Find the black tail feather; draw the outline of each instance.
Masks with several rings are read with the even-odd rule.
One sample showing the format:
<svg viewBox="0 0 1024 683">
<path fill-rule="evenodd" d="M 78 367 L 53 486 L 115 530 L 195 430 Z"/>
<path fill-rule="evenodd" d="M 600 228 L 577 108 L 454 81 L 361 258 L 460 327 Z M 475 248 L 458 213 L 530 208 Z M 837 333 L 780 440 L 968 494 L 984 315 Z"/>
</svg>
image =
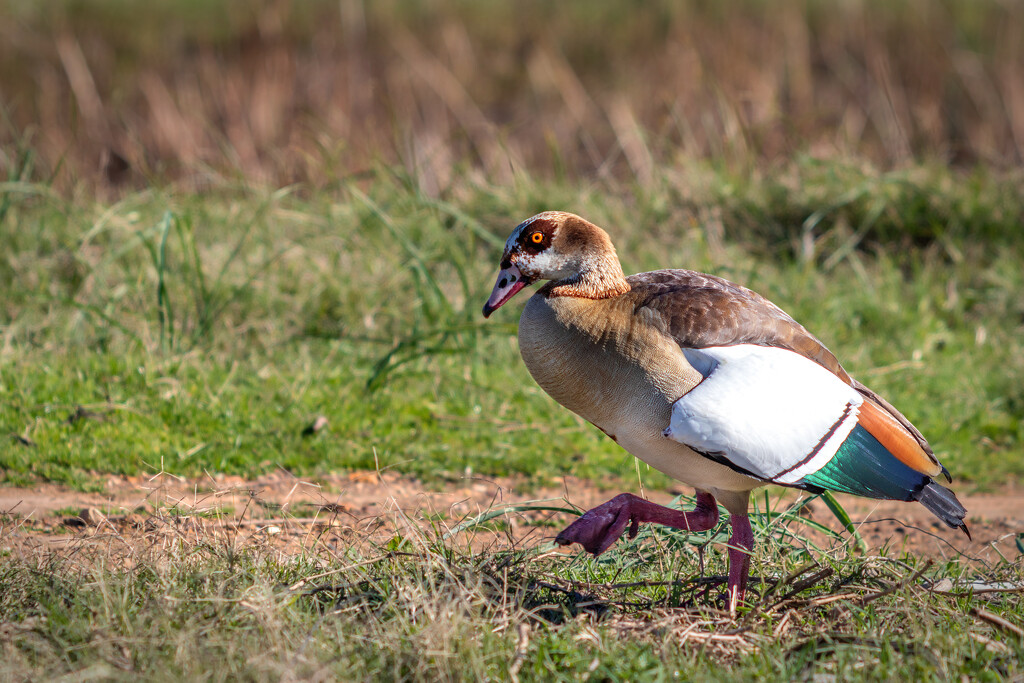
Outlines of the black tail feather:
<svg viewBox="0 0 1024 683">
<path fill-rule="evenodd" d="M 942 521 L 952 528 L 960 528 L 971 540 L 971 535 L 964 521 L 967 511 L 959 501 L 953 492 L 933 481 L 929 481 L 914 497 Z"/>
</svg>

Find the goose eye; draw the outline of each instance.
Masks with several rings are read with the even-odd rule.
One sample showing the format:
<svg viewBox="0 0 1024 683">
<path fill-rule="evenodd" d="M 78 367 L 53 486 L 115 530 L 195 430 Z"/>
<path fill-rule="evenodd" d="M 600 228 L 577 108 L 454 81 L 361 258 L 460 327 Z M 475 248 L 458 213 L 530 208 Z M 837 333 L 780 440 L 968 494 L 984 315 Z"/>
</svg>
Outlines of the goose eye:
<svg viewBox="0 0 1024 683">
<path fill-rule="evenodd" d="M 544 237 L 543 233 L 539 232 L 535 232 L 531 234 L 530 239 L 534 244 L 539 244 L 543 241 Z"/>
</svg>

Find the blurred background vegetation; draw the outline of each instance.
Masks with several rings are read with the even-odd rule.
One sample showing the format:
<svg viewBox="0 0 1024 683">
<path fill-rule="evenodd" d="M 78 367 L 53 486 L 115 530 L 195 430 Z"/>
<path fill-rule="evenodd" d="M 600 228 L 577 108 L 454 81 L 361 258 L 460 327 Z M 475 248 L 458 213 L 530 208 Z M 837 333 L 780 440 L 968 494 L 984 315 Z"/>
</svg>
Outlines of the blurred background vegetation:
<svg viewBox="0 0 1024 683">
<path fill-rule="evenodd" d="M 685 266 L 731 278 L 766 294 L 823 339 L 851 372 L 880 391 L 917 423 L 955 474 L 985 488 L 1024 478 L 1024 40 L 1024 3 L 971 0 L 646 2 L 599 0 L 560 2 L 381 1 L 0 0 L 0 400 L 0 481 L 24 483 L 46 478 L 91 487 L 106 473 L 222 471 L 257 476 L 278 465 L 300 475 L 350 468 L 392 467 L 426 478 L 462 479 L 466 472 L 526 475 L 545 483 L 568 472 L 597 479 L 633 475 L 633 459 L 543 395 L 521 366 L 514 337 L 518 305 L 507 306 L 486 323 L 480 317 L 505 237 L 517 222 L 541 209 L 571 209 L 610 229 L 627 272 Z M 311 438 L 303 431 L 320 415 L 331 427 Z"/>
<path fill-rule="evenodd" d="M 186 178 L 201 185 L 220 173 L 277 185 L 299 181 L 321 186 L 382 161 L 405 164 L 423 190 L 438 196 L 463 177 L 466 165 L 492 182 L 507 182 L 520 172 L 651 181 L 665 162 L 711 158 L 741 164 L 778 161 L 799 153 L 860 158 L 886 169 L 925 159 L 963 167 L 1012 168 L 1024 161 L 1024 3 L 966 0 L 818 0 L 630 3 L 617 0 L 489 2 L 462 0 L 265 0 L 54 1 L 42 3 L 1 0 L 0 5 L 0 143 L 7 174 L 25 170 L 24 154 L 32 153 L 33 172 L 65 188 L 80 181 L 137 186 L 154 178 Z"/>
</svg>

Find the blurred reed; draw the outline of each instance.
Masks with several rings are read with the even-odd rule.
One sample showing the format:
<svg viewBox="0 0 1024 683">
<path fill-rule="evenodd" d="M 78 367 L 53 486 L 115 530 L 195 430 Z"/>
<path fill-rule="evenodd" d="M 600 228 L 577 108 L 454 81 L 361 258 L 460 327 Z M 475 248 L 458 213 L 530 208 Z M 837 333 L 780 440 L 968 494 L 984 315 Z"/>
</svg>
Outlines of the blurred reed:
<svg viewBox="0 0 1024 683">
<path fill-rule="evenodd" d="M 443 197 L 467 172 L 489 182 L 508 183 L 520 172 L 652 183 L 659 164 L 704 158 L 731 164 L 765 164 L 798 153 L 859 158 L 887 169 L 922 160 L 965 166 L 1011 167 L 1024 161 L 1024 2 L 906 0 L 651 2 L 639 6 L 625 1 L 478 3 L 461 0 L 303 0 L 197 2 L 171 0 L 26 3 L 0 0 L 0 170 L 8 179 L 24 176 L 26 152 L 32 152 L 35 180 L 52 180 L 60 186 L 135 185 L 155 179 L 186 179 L 192 187 L 223 178 L 274 184 L 305 182 L 320 186 L 353 177 L 379 161 L 404 164 L 426 195 Z"/>
</svg>

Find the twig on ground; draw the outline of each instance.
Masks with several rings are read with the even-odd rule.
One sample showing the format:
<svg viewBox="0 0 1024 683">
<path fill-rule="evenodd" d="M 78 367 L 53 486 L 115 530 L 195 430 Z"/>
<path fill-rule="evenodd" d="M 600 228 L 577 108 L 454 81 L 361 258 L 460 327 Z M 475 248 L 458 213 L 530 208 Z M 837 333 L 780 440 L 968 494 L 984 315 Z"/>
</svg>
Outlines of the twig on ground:
<svg viewBox="0 0 1024 683">
<path fill-rule="evenodd" d="M 970 614 L 1004 631 L 1014 634 L 1020 638 L 1024 639 L 1024 630 L 1005 619 L 989 611 L 975 607 L 970 608 Z"/>
<path fill-rule="evenodd" d="M 518 637 L 515 654 L 509 668 L 509 676 L 512 681 L 518 682 L 518 672 L 522 666 L 526 658 L 529 644 L 530 626 L 528 622 L 521 622 L 518 626 Z"/>
</svg>

